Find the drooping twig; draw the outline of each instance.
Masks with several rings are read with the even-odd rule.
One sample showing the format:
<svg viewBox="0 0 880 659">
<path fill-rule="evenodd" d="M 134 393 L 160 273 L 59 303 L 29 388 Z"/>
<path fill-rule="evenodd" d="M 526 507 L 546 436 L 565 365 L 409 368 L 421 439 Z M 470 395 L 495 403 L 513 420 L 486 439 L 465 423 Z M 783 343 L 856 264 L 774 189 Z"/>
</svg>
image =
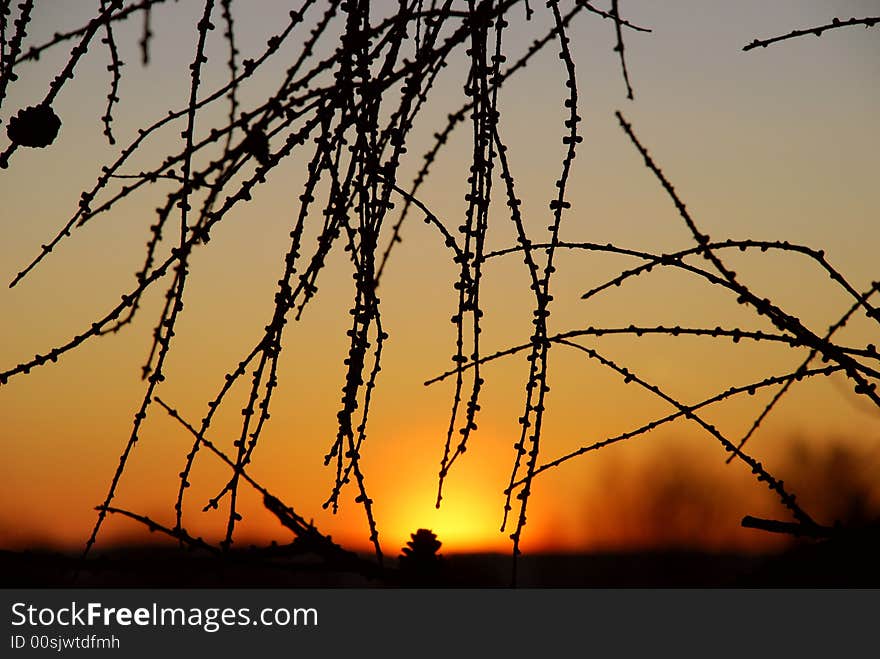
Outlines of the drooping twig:
<svg viewBox="0 0 880 659">
<path fill-rule="evenodd" d="M 472 102 L 468 102 L 455 112 L 449 114 L 446 126 L 434 135 L 435 141 L 434 145 L 422 158 L 423 164 L 410 187 L 409 194 L 415 195 L 428 176 L 432 165 L 442 148 L 448 141 L 449 137 L 454 130 L 466 117 L 466 113 L 472 109 Z M 540 38 L 535 40 L 521 57 L 492 82 L 493 85 L 503 85 L 507 80 L 520 71 L 557 36 L 559 27 L 555 25 Z M 578 0 L 575 6 L 564 15 L 562 22 L 563 27 L 567 27 L 578 13 L 585 10 L 608 19 L 615 20 L 616 24 L 641 32 L 652 32 L 649 28 L 642 27 L 598 9 L 584 0 Z M 394 246 L 402 241 L 401 233 L 403 225 L 408 215 L 409 201 L 402 210 L 399 218 L 395 224 L 380 263 L 377 278 L 381 278 Z"/>
<path fill-rule="evenodd" d="M 523 415 L 520 419 L 522 430 L 509 483 L 516 481 L 523 456 L 527 455 L 522 488 L 517 495 L 519 506 L 515 529 L 510 535 L 513 545 L 512 582 L 517 583 L 517 560 L 523 530 L 527 522 L 527 511 L 533 480 L 539 457 L 546 396 L 550 389 L 548 382 L 548 354 L 551 343 L 547 341 L 551 301 L 550 284 L 552 276 L 556 269 L 554 260 L 563 213 L 571 204 L 566 199 L 566 189 L 576 151 L 576 145 L 584 139 L 579 135 L 577 126 L 581 119 L 578 113 L 578 93 L 574 63 L 569 46 L 570 40 L 563 24 L 558 2 L 549 0 L 547 5 L 551 10 L 557 28 L 560 47 L 559 57 L 565 66 L 568 94 L 564 104 L 569 110 L 564 125 L 567 130 L 562 142 L 566 147 L 560 175 L 556 182 L 557 196 L 548 204 L 554 218 L 549 228 L 550 240 L 539 288 L 534 291 L 536 302 L 533 323 L 535 327 L 531 342 L 533 347 L 529 356 L 530 373 L 526 388 L 526 401 Z M 511 505 L 509 494 L 505 502 L 501 529 L 505 528 Z M 531 448 L 526 449 L 526 434 Z"/>
<path fill-rule="evenodd" d="M 152 20 L 152 4 L 147 4 L 144 10 L 142 36 L 139 42 L 142 64 L 145 65 L 149 64 L 150 58 L 150 43 L 153 35 L 151 26 Z"/>
<path fill-rule="evenodd" d="M 623 39 L 619 10 L 619 0 L 612 0 L 611 13 L 614 17 L 617 42 L 613 50 L 618 53 L 621 65 L 622 74 L 627 90 L 627 98 L 631 100 L 634 98 L 633 91 L 629 78 L 625 55 L 625 47 Z"/>
<path fill-rule="evenodd" d="M 102 118 L 104 125 L 104 133 L 111 145 L 115 145 L 115 139 L 112 132 L 112 111 L 113 105 L 119 101 L 118 90 L 121 74 L 120 70 L 124 63 L 119 58 L 116 42 L 114 37 L 112 25 L 112 20 L 105 21 L 105 30 L 106 36 L 102 41 L 107 45 L 110 56 L 110 63 L 107 68 L 110 72 L 112 77 L 110 90 L 107 96 L 108 101 L 105 112 Z M 106 11 L 107 7 L 107 0 L 101 0 L 101 7 L 102 11 Z"/>
<path fill-rule="evenodd" d="M 742 448 L 781 399 L 797 379 L 797 375 L 806 371 L 817 354 L 817 350 L 813 348 L 789 380 L 787 379 L 767 404 L 737 444 L 738 449 Z M 837 322 L 832 325 L 823 337 L 823 341 L 829 341 L 834 334 L 845 325 L 862 303 L 862 299 L 858 299 Z M 880 288 L 873 285 L 862 297 L 865 301 Z M 732 455 L 727 460 L 728 464 L 732 461 Z"/>
<path fill-rule="evenodd" d="M 566 454 L 542 464 L 535 471 L 536 476 L 548 470 L 561 465 L 572 459 L 590 452 L 598 450 L 619 442 L 642 436 L 660 426 L 683 417 L 686 410 L 694 411 L 713 404 L 744 393 L 752 396 L 760 389 L 788 381 L 795 373 L 778 376 L 773 376 L 760 381 L 737 387 L 731 387 L 711 397 L 694 404 L 684 405 L 677 412 L 655 419 L 632 430 L 617 434 L 596 442 L 582 446 Z M 818 376 L 829 376 L 842 370 L 841 366 L 829 366 L 821 369 L 807 370 L 797 375 L 797 379 L 803 379 Z M 513 488 L 519 487 L 522 483 L 518 482 L 513 484 Z M 735 457 L 737 453 L 730 453 Z"/>
<path fill-rule="evenodd" d="M 52 38 L 39 45 L 31 46 L 25 51 L 21 53 L 15 61 L 16 64 L 31 60 L 38 61 L 41 55 L 59 44 L 83 35 L 89 28 L 89 23 L 72 30 L 55 33 Z M 123 22 L 136 12 L 144 11 L 145 17 L 149 15 L 153 6 L 168 1 L 166 0 L 141 0 L 137 2 L 128 4 L 108 18 L 109 22 L 116 23 Z M 143 41 L 139 46 L 144 47 Z M 149 36 L 153 36 L 150 31 Z"/>
<path fill-rule="evenodd" d="M 14 72 L 14 65 L 21 50 L 27 27 L 34 4 L 34 0 L 24 0 L 19 6 L 19 15 L 14 22 L 15 29 L 11 38 L 8 42 L 8 51 L 4 53 L 2 70 L 0 70 L 0 108 L 3 103 L 9 83 L 17 80 L 17 76 Z M 8 2 L 3 8 L 3 15 L 4 27 L 9 11 Z M 2 167 L 4 160 L 0 157 L 0 167 Z"/>
<path fill-rule="evenodd" d="M 39 107 L 49 108 L 54 100 L 68 80 L 73 78 L 76 65 L 88 49 L 89 44 L 100 26 L 106 23 L 114 12 L 122 6 L 122 0 L 109 0 L 109 5 L 96 17 L 90 21 L 79 43 L 72 49 L 70 57 L 59 75 L 52 80 L 48 91 Z M 0 169 L 6 169 L 9 164 L 9 160 L 18 148 L 18 144 L 14 141 L 7 149 L 0 154 Z M 5 91 L 6 81 L 14 75 L 11 65 L 4 72 L 4 79 L 0 81 L 0 104 Z M 26 0 L 22 5 L 22 21 L 26 8 L 29 12 L 34 0 Z M 22 35 L 26 22 L 26 18 L 21 25 Z"/>
<path fill-rule="evenodd" d="M 199 537 L 193 537 L 183 529 L 177 529 L 169 528 L 146 516 L 113 506 L 99 506 L 94 509 L 100 513 L 109 514 L 115 514 L 132 519 L 146 526 L 150 532 L 159 532 L 177 540 L 183 545 L 187 546 L 194 549 L 201 549 L 214 554 L 220 553 L 218 548 Z"/>
<path fill-rule="evenodd" d="M 176 410 L 157 396 L 156 402 L 165 409 L 167 413 L 193 435 L 199 443 L 208 449 L 258 492 L 262 495 L 264 504 L 279 520 L 284 526 L 293 531 L 302 550 L 315 552 L 333 565 L 342 565 L 346 567 L 353 567 L 367 576 L 378 576 L 381 572 L 376 564 L 362 559 L 355 554 L 344 549 L 332 541 L 329 536 L 322 535 L 315 526 L 299 515 L 289 506 L 254 479 L 244 470 L 187 422 Z M 177 533 L 178 529 L 171 529 L 172 533 Z"/>
<path fill-rule="evenodd" d="M 738 303 L 753 307 L 759 316 L 764 316 L 778 328 L 792 333 L 827 359 L 835 361 L 843 365 L 849 378 L 854 381 L 854 391 L 869 398 L 880 408 L 880 395 L 877 391 L 877 385 L 868 381 L 861 372 L 863 366 L 829 342 L 823 342 L 821 338 L 804 326 L 799 318 L 785 312 L 767 298 L 760 298 L 749 288 L 738 281 L 736 273 L 731 270 L 723 263 L 710 246 L 710 237 L 700 231 L 674 188 L 633 132 L 632 127 L 618 111 L 616 115 L 621 126 L 643 158 L 646 166 L 660 183 L 676 207 L 680 215 L 690 230 L 695 241 L 700 248 L 699 254 L 709 261 L 721 275 L 738 294 Z"/>
<path fill-rule="evenodd" d="M 808 525 L 815 525 L 814 520 L 796 503 L 795 496 L 784 487 L 784 483 L 771 475 L 759 461 L 739 450 L 713 425 L 708 423 L 694 413 L 692 409 L 681 403 L 655 385 L 649 383 L 629 370 L 604 357 L 594 350 L 563 339 L 565 344 L 586 353 L 589 357 L 620 374 L 626 383 L 634 382 L 676 407 L 686 418 L 696 422 L 718 441 L 727 452 L 734 454 L 748 466 L 759 482 L 763 482 L 779 497 L 780 501 L 793 515 L 800 523 Z M 527 487 L 528 483 L 524 482 L 523 487 Z"/>
<path fill-rule="evenodd" d="M 234 126 L 238 105 L 237 95 L 238 89 L 237 79 L 238 75 L 237 55 L 240 53 L 236 47 L 234 22 L 232 14 L 232 0 L 221 0 L 222 13 L 226 28 L 224 33 L 229 49 L 228 65 L 230 73 L 230 89 L 228 94 L 229 104 L 229 124 Z M 230 149 L 234 133 L 230 131 L 227 135 L 223 156 L 227 155 Z"/>
</svg>

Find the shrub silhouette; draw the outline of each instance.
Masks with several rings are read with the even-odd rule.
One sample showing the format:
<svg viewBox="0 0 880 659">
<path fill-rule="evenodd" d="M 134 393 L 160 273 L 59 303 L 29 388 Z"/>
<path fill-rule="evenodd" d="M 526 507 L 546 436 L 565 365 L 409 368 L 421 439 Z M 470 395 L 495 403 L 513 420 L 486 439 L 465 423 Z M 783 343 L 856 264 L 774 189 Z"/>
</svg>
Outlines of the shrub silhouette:
<svg viewBox="0 0 880 659">
<path fill-rule="evenodd" d="M 427 529 L 418 529 L 415 533 L 411 534 L 411 538 L 402 549 L 402 553 L 399 558 L 400 572 L 404 583 L 413 586 L 434 586 L 442 584 L 443 574 L 443 558 L 438 552 L 442 544 L 434 533 Z"/>
</svg>

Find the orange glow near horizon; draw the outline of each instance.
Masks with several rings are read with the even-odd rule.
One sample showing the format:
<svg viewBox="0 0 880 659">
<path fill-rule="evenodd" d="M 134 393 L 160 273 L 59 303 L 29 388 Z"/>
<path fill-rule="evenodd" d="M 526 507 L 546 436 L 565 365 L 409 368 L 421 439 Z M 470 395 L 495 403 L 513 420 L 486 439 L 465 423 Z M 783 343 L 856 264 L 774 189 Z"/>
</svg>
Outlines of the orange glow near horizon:
<svg viewBox="0 0 880 659">
<path fill-rule="evenodd" d="M 438 509 L 435 504 L 438 489 L 437 470 L 438 455 L 426 454 L 429 460 L 413 457 L 396 477 L 395 490 L 405 494 L 396 496 L 390 495 L 381 508 L 385 519 L 386 537 L 391 546 L 399 550 L 418 528 L 425 528 L 434 532 L 443 544 L 441 552 L 507 551 L 510 547 L 507 535 L 500 532 L 502 501 L 498 464 L 506 465 L 507 455 L 501 451 L 487 452 L 482 445 L 487 438 L 478 437 L 479 445 L 461 458 L 462 464 L 455 465 L 444 487 L 443 501 Z"/>
</svg>

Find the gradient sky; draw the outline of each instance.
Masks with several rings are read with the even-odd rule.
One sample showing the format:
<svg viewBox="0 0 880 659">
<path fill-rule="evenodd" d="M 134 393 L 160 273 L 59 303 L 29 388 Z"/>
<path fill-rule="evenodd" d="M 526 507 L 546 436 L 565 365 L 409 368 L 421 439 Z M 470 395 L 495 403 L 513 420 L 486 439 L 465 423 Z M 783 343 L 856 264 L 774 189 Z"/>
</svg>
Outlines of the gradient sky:
<svg viewBox="0 0 880 659">
<path fill-rule="evenodd" d="M 613 23 L 585 13 L 571 28 L 584 135 L 572 174 L 561 237 L 659 252 L 691 247 L 690 235 L 673 206 L 616 123 L 613 112 L 620 108 L 704 229 L 713 238 L 785 239 L 819 248 L 859 291 L 877 277 L 877 182 L 880 171 L 880 31 L 853 27 L 742 52 L 749 41 L 843 18 L 878 15 L 877 2 L 718 2 L 630 0 L 619 4 L 627 18 L 654 31 L 624 33 L 635 100 L 628 102 L 614 47 Z M 383 545 L 392 556 L 417 527 L 433 528 L 447 550 L 508 550 L 510 541 L 498 530 L 528 366 L 523 354 L 487 365 L 479 431 L 450 476 L 442 510 L 432 507 L 453 389 L 448 381 L 425 388 L 423 381 L 448 369 L 454 348 L 455 270 L 437 234 L 413 216 L 380 286 L 384 327 L 390 333 L 363 460 Z M 0 386 L 0 548 L 47 544 L 74 547 L 86 540 L 145 388 L 139 377 L 164 289 L 151 290 L 136 322 L 121 333 L 88 342 L 59 361 Z M 741 464 L 724 465 L 724 450 L 696 426 L 676 422 L 639 439 L 588 454 L 538 478 L 523 548 L 569 550 L 689 541 L 715 547 L 755 547 L 771 540 L 737 527 L 743 514 L 781 515 L 772 497 Z M 0 177 L 0 279 L 10 281 L 73 212 L 79 196 L 142 126 L 185 104 L 198 1 L 155 8 L 153 62 L 144 69 L 138 58 L 139 20 L 116 31 L 124 67 L 114 127 L 120 145 L 107 146 L 100 121 L 109 84 L 106 50 L 95 44 L 54 106 L 64 124 L 58 141 L 48 149 L 20 151 Z M 231 213 L 193 258 L 186 305 L 159 394 L 195 422 L 227 373 L 258 339 L 272 309 L 273 295 L 302 183 L 299 159 L 277 169 L 252 203 Z M 319 294 L 299 323 L 288 328 L 271 418 L 249 472 L 333 538 L 359 548 L 366 544 L 367 526 L 350 490 L 338 516 L 320 510 L 334 475 L 321 461 L 334 435 L 352 288 L 347 258 L 336 253 L 321 276 Z M 154 212 L 170 188 L 159 186 L 92 220 L 14 289 L 0 288 L 0 370 L 79 334 L 132 287 Z M 844 379 L 798 383 L 753 439 L 749 449 L 809 503 L 831 515 L 829 472 L 853 485 L 880 467 L 880 414 L 851 395 Z M 556 332 L 585 327 L 674 324 L 773 330 L 727 294 L 680 273 L 655 272 L 583 302 L 579 295 L 637 262 L 626 257 L 566 252 L 558 260 L 551 325 Z M 806 353 L 775 345 L 665 337 L 603 337 L 583 341 L 684 401 L 696 402 L 726 388 L 794 370 Z M 540 240 L 561 158 L 563 78 L 554 46 L 502 89 L 502 125 L 529 229 Z M 551 351 L 551 393 L 541 455 L 551 458 L 673 411 L 668 404 L 629 385 L 575 351 L 560 346 Z M 743 279 L 820 334 L 848 308 L 849 300 L 815 265 L 798 255 L 728 255 Z M 179 472 L 191 439 L 155 407 L 121 482 L 117 504 L 171 524 Z M 517 257 L 502 257 L 485 267 L 483 350 L 492 351 L 528 341 L 531 313 L 526 273 Z M 461 127 L 440 159 L 419 198 L 453 229 L 463 215 L 469 132 Z M 462 105 L 461 53 L 447 68 L 414 132 L 400 180 L 408 183 L 446 114 Z M 67 45 L 21 67 L 0 113 L 4 125 L 19 108 L 39 102 L 70 50 Z M 229 474 L 206 452 L 196 464 L 187 525 L 194 533 L 216 538 L 225 528 L 225 514 L 198 512 Z M 241 57 L 255 56 L 286 14 L 288 3 L 272 0 L 250 15 L 251 3 L 234 3 Z M 90 3 L 37 2 L 30 43 L 89 19 Z M 706 418 L 738 438 L 773 393 L 766 390 L 707 411 Z M 240 536 L 260 542 L 290 538 L 247 491 Z M 542 3 L 533 21 L 512 20 L 504 44 L 510 62 L 551 25 Z M 151 139 L 127 172 L 149 166 L 180 141 L 178 123 Z M 245 108 L 268 92 L 293 51 L 289 46 L 243 93 Z M 225 56 L 219 30 L 213 32 L 204 90 L 224 84 Z M 847 345 L 877 344 L 877 326 L 861 317 L 840 336 Z M 515 238 L 500 203 L 490 227 L 489 248 L 509 247 Z M 219 417 L 211 437 L 230 448 L 240 404 Z M 140 537 L 134 522 L 110 518 L 101 541 Z M 196 129 L 204 133 L 226 110 L 200 114 Z M 837 454 L 853 469 L 844 477 L 827 467 Z"/>
</svg>

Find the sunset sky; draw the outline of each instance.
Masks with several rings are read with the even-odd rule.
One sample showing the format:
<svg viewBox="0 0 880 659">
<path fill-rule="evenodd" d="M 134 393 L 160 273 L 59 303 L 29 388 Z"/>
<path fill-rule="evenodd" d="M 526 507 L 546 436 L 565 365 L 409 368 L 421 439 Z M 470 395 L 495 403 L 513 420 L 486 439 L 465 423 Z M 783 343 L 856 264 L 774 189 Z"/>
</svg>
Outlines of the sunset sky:
<svg viewBox="0 0 880 659">
<path fill-rule="evenodd" d="M 819 249 L 859 292 L 878 279 L 878 174 L 880 170 L 880 29 L 845 28 L 743 52 L 748 42 L 840 19 L 878 15 L 878 2 L 798 0 L 720 2 L 627 0 L 619 3 L 626 18 L 652 32 L 624 31 L 627 63 L 636 98 L 627 101 L 612 22 L 583 11 L 570 25 L 583 123 L 560 238 L 663 253 L 693 247 L 690 231 L 613 116 L 620 109 L 711 239 L 787 240 Z M 431 528 L 449 551 L 509 551 L 510 540 L 498 530 L 523 407 L 528 365 L 523 352 L 486 365 L 478 432 L 448 478 L 442 509 L 434 509 L 438 472 L 453 394 L 451 380 L 424 387 L 423 382 L 453 367 L 457 271 L 441 238 L 416 212 L 408 221 L 379 287 L 387 341 L 362 461 L 384 551 L 393 557 L 416 528 Z M 140 377 L 168 277 L 149 290 L 135 322 L 119 333 L 88 341 L 59 360 L 0 385 L 0 548 L 81 547 L 94 523 L 145 390 Z M 589 453 L 536 477 L 522 549 L 572 551 L 679 544 L 744 549 L 772 546 L 780 540 L 738 526 L 744 514 L 788 519 L 772 494 L 695 423 L 678 420 L 636 439 Z M 186 104 L 200 2 L 190 0 L 155 7 L 151 63 L 140 65 L 140 17 L 115 29 L 124 66 L 113 126 L 118 145 L 108 146 L 101 122 L 110 82 L 107 48 L 97 38 L 53 106 L 63 123 L 58 140 L 47 149 L 19 149 L 0 177 L 0 280 L 9 283 L 75 212 L 79 197 L 145 125 Z M 273 171 L 250 204 L 236 208 L 194 253 L 184 306 L 159 394 L 196 424 L 228 373 L 263 335 L 302 190 L 304 157 L 296 155 Z M 335 435 L 353 290 L 349 258 L 339 250 L 329 258 L 315 298 L 286 332 L 272 414 L 248 472 L 337 542 L 365 550 L 369 531 L 353 487 L 346 490 L 337 516 L 321 508 L 335 477 L 322 460 Z M 0 372 L 61 344 L 85 330 L 133 288 L 156 208 L 173 188 L 161 182 L 89 221 L 14 288 L 0 287 Z M 789 487 L 820 522 L 830 523 L 860 491 L 880 507 L 880 490 L 870 488 L 880 468 L 880 411 L 839 375 L 796 383 L 746 447 Z M 771 324 L 736 303 L 735 296 L 683 272 L 658 269 L 583 301 L 580 295 L 640 262 L 632 257 L 566 250 L 557 256 L 551 333 L 584 328 L 671 325 L 775 331 Z M 796 369 L 808 352 L 778 344 L 695 337 L 622 335 L 579 340 L 686 403 Z M 563 151 L 564 72 L 555 42 L 500 91 L 501 125 L 532 241 L 544 242 Z M 675 408 L 571 348 L 559 345 L 550 352 L 549 398 L 540 463 L 668 414 Z M 815 263 L 798 254 L 724 251 L 721 256 L 746 282 L 820 335 L 848 309 L 852 300 Z M 115 504 L 173 526 L 177 484 L 192 438 L 155 405 L 122 479 Z M 487 262 L 483 284 L 483 354 L 529 341 L 533 304 L 521 258 L 508 255 Z M 465 122 L 442 152 L 418 198 L 453 231 L 463 221 L 471 130 Z M 463 105 L 466 70 L 461 50 L 444 70 L 412 133 L 398 182 L 408 188 L 445 117 Z M 229 479 L 229 470 L 202 451 L 191 479 L 185 522 L 191 534 L 219 540 L 226 527 L 225 509 L 202 514 L 201 507 Z M 4 127 L 20 108 L 39 103 L 71 50 L 69 42 L 20 67 L 0 110 Z M 290 2 L 233 3 L 240 58 L 255 57 L 285 21 Z M 705 418 L 737 441 L 777 390 L 773 386 L 706 408 Z M 26 46 L 88 21 L 97 3 L 37 2 Z M 321 1 L 286 45 L 242 91 L 243 110 L 266 98 L 322 10 Z M 544 3 L 532 2 L 536 16 L 526 23 L 522 6 L 513 9 L 503 43 L 510 64 L 553 24 Z M 291 539 L 251 490 L 243 489 L 240 543 Z M 124 172 L 134 174 L 182 148 L 179 121 L 151 138 Z M 239 386 L 208 437 L 231 452 L 247 386 Z M 514 245 L 515 237 L 498 182 L 487 241 L 489 251 Z M 228 75 L 222 29 L 211 32 L 203 91 L 214 91 Z M 880 345 L 878 325 L 860 313 L 836 338 L 846 346 Z M 109 518 L 98 544 L 143 539 L 143 529 L 130 520 Z M 196 118 L 198 135 L 226 121 L 227 106 L 220 101 Z M 397 3 L 376 2 L 374 12 L 384 14 Z M 304 252 L 314 249 L 315 229 L 310 229 Z"/>
</svg>

